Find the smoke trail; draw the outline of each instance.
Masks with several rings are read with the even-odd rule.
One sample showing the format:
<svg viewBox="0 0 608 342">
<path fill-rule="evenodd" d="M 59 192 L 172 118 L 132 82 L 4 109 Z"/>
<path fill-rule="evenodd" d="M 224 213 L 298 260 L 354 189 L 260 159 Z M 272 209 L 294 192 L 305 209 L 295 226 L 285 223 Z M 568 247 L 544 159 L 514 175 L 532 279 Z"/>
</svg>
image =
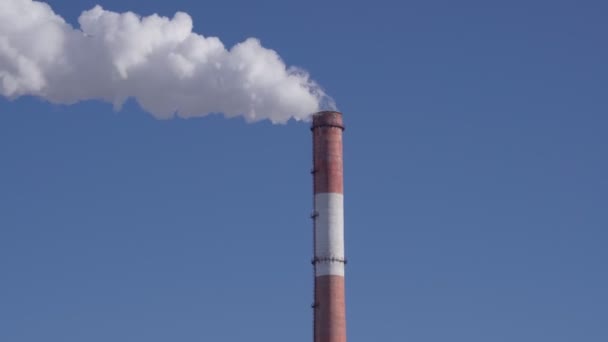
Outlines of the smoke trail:
<svg viewBox="0 0 608 342">
<path fill-rule="evenodd" d="M 222 113 L 228 117 L 244 116 L 247 121 L 269 120 L 280 124 L 292 118 L 299 120 L 305 119 L 330 99 L 314 81 L 303 70 L 287 67 L 275 51 L 264 48 L 257 39 L 250 38 L 227 50 L 217 37 L 206 37 L 192 32 L 192 19 L 187 13 L 177 12 L 172 19 L 155 15 L 140 17 L 132 12 L 118 13 L 107 11 L 98 6 L 82 13 L 78 20 L 81 29 L 73 29 L 45 3 L 29 0 L 0 0 L 0 94 L 9 98 L 31 95 L 43 98 L 53 103 L 70 104 L 80 101 L 94 99 L 110 102 L 118 109 L 128 98 L 134 98 L 142 108 L 158 118 L 205 116 L 210 113 Z"/>
</svg>

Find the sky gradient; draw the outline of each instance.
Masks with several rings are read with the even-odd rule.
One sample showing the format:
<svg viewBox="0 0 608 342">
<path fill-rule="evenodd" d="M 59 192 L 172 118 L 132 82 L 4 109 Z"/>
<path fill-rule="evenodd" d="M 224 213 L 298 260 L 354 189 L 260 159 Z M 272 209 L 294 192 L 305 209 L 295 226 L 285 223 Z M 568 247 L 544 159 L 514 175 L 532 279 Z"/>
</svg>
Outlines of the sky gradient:
<svg viewBox="0 0 608 342">
<path fill-rule="evenodd" d="M 227 47 L 252 36 L 278 52 L 288 65 L 301 66 L 334 97 L 345 118 L 345 200 L 347 321 L 349 341 L 602 342 L 608 340 L 608 274 L 606 270 L 608 234 L 608 86 L 607 3 L 600 1 L 512 1 L 499 4 L 485 1 L 332 2 L 240 1 L 104 1 L 105 9 L 171 16 L 178 10 L 191 14 L 196 32 L 220 37 Z M 311 138 L 307 123 L 272 124 L 267 121 L 251 124 L 217 115 L 199 119 L 156 120 L 130 100 L 119 113 L 108 104 L 91 101 L 70 106 L 52 105 L 36 98 L 0 99 L 0 341 L 15 342 L 310 341 L 312 334 L 312 232 Z M 75 25 L 78 15 L 98 2 L 50 0 L 53 10 Z"/>
</svg>

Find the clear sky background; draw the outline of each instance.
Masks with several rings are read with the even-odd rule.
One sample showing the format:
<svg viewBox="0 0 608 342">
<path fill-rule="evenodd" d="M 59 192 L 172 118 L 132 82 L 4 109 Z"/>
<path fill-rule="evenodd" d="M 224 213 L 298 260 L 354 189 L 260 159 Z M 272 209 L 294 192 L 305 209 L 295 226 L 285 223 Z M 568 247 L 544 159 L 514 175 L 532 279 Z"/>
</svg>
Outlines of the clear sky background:
<svg viewBox="0 0 608 342">
<path fill-rule="evenodd" d="M 345 118 L 345 172 L 348 341 L 601 342 L 608 341 L 608 44 L 608 4 L 604 1 L 263 1 L 213 0 L 131 1 L 105 0 L 101 5 L 110 10 L 172 16 L 178 9 L 192 15 L 196 33 L 219 36 L 228 47 L 253 35 L 280 54 L 288 64 L 303 67 L 334 96 Z M 117 114 L 108 103 L 86 102 L 71 106 L 52 105 L 31 97 L 10 101 L 0 98 L 0 342 L 312 341 L 311 206 L 311 139 L 307 124 L 292 122 L 282 127 L 214 116 L 200 119 L 157 121 L 130 102 Z M 81 11 L 93 7 L 98 1 L 50 1 L 55 11 L 74 24 Z"/>
</svg>

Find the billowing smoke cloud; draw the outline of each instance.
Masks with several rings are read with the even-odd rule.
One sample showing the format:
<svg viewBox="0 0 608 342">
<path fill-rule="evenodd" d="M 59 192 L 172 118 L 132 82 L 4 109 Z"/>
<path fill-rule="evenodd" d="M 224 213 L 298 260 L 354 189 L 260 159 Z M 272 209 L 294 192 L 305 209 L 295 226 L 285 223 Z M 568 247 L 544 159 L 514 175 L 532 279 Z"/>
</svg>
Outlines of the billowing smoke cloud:
<svg viewBox="0 0 608 342">
<path fill-rule="evenodd" d="M 140 17 L 133 13 L 115 13 L 98 6 L 82 13 L 78 20 L 81 29 L 76 29 L 68 24 L 45 3 L 29 0 L 0 0 L 0 94 L 9 98 L 31 95 L 43 98 L 53 103 L 70 104 L 80 101 L 94 99 L 110 102 L 118 109 L 128 98 L 134 98 L 142 108 L 158 118 L 205 116 L 210 113 L 222 113 L 228 117 L 243 116 L 249 121 L 268 119 L 280 123 L 290 119 L 303 120 L 318 109 L 328 98 L 316 83 L 303 70 L 287 67 L 275 51 L 264 48 L 257 39 L 248 39 L 227 50 L 217 37 L 206 37 L 192 32 L 192 19 L 188 14 L 179 12 L 171 18 L 156 16 Z"/>
</svg>

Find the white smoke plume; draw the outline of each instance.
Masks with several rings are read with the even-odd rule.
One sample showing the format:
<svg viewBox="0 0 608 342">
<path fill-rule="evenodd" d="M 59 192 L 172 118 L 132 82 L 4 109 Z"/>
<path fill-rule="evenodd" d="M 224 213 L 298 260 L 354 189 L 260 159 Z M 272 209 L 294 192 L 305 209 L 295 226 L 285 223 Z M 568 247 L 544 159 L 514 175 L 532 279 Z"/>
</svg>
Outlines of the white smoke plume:
<svg viewBox="0 0 608 342">
<path fill-rule="evenodd" d="M 250 38 L 227 50 L 217 37 L 206 37 L 192 32 L 193 25 L 191 17 L 187 13 L 177 12 L 172 19 L 155 15 L 141 17 L 131 12 L 115 13 L 98 6 L 82 13 L 78 20 L 80 28 L 75 29 L 53 11 L 47 3 L 29 0 L 0 0 L 0 95 L 11 99 L 26 95 L 40 97 L 53 103 L 68 104 L 94 99 L 110 102 L 118 109 L 128 98 L 134 98 L 141 107 L 159 119 L 202 116 L 212 113 L 223 113 L 226 117 L 243 116 L 248 122 L 268 119 L 276 123 L 284 123 L 290 119 L 305 120 L 327 102 L 328 107 L 333 102 L 305 72 L 296 68 L 288 68 L 275 51 L 262 47 L 258 39 Z"/>
</svg>

